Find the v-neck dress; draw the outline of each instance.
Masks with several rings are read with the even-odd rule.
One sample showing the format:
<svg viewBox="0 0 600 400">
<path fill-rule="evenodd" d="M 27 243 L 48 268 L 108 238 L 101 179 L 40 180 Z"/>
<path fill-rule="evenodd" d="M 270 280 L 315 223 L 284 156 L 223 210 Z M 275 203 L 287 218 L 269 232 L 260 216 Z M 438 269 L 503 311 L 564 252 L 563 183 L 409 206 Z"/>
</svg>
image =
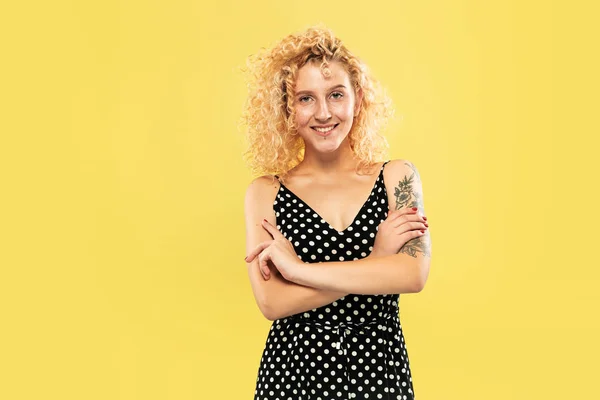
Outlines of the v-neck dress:
<svg viewBox="0 0 600 400">
<path fill-rule="evenodd" d="M 266 340 L 257 376 L 254 400 L 291 400 L 376 399 L 415 400 L 409 360 L 399 316 L 399 294 L 373 295 L 349 294 L 329 304 L 307 311 L 273 321 Z M 386 161 L 382 166 L 371 193 L 350 225 L 342 231 L 337 231 L 314 210 L 291 191 L 281 184 L 273 204 L 278 229 L 293 245 L 298 257 L 306 263 L 317 263 L 333 261 L 352 261 L 367 257 L 372 250 L 379 224 L 387 218 L 388 200 L 383 178 Z"/>
</svg>

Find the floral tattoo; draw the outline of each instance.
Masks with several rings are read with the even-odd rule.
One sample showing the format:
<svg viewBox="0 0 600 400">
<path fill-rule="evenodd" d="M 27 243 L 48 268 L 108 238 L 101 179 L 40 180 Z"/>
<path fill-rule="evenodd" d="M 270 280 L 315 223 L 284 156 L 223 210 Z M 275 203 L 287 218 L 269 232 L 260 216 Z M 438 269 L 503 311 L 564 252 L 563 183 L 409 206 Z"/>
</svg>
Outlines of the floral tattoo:
<svg viewBox="0 0 600 400">
<path fill-rule="evenodd" d="M 417 207 L 422 214 L 424 209 L 422 194 L 416 190 L 413 185 L 417 182 L 421 183 L 420 176 L 415 166 L 409 162 L 404 163 L 412 170 L 411 174 L 404 177 L 395 188 L 394 194 L 396 198 L 396 210 L 407 207 Z M 419 252 L 426 256 L 431 256 L 429 234 L 427 229 L 422 236 L 414 238 L 405 243 L 398 253 L 404 253 L 416 258 Z"/>
</svg>

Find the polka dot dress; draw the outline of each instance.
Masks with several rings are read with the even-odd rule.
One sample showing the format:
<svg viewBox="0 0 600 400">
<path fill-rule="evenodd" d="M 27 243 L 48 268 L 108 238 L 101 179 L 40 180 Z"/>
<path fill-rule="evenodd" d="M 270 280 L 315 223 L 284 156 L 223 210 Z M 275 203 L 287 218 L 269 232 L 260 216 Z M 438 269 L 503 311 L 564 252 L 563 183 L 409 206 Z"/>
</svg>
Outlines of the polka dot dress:
<svg viewBox="0 0 600 400">
<path fill-rule="evenodd" d="M 349 294 L 329 304 L 309 311 L 273 321 L 266 342 L 259 367 L 254 400 L 287 400 L 376 399 L 415 400 L 408 356 L 399 317 L 399 295 L 371 295 Z M 383 170 L 388 161 L 383 164 L 371 193 L 352 223 L 342 231 L 337 231 L 282 183 L 273 204 L 278 228 L 292 243 L 300 259 L 307 263 L 356 260 L 366 257 L 372 250 L 378 226 L 387 216 L 388 205 L 386 189 L 383 180 Z"/>
</svg>

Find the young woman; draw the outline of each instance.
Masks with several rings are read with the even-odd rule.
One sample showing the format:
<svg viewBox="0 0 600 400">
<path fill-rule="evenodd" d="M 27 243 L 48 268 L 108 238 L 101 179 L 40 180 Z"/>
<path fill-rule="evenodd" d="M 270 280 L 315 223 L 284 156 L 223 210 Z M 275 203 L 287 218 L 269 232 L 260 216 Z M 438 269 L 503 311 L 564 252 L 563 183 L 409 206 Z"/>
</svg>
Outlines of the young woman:
<svg viewBox="0 0 600 400">
<path fill-rule="evenodd" d="M 246 248 L 248 272 L 255 300 L 263 315 L 273 322 L 267 338 L 256 380 L 255 400 L 295 399 L 415 399 L 408 355 L 399 318 L 399 294 L 421 292 L 428 277 L 431 253 L 427 219 L 424 214 L 421 180 L 415 166 L 405 159 L 385 160 L 387 142 L 380 132 L 391 112 L 389 101 L 361 61 L 326 27 L 316 26 L 287 37 L 270 49 L 249 58 L 250 91 L 244 114 L 249 144 L 246 161 L 258 176 L 248 187 L 245 198 Z"/>
</svg>

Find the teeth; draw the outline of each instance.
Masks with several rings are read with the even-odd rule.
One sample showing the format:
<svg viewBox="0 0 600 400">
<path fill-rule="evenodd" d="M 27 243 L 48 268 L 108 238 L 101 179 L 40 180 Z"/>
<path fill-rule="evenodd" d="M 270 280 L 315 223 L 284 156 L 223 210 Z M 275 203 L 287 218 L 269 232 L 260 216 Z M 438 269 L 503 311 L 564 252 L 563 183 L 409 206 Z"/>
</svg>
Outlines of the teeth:
<svg viewBox="0 0 600 400">
<path fill-rule="evenodd" d="M 328 132 L 334 128 L 336 126 L 331 126 L 333 127 L 325 128 L 317 128 L 319 127 L 313 128 L 316 130 L 320 132 L 324 133 Z"/>
</svg>

